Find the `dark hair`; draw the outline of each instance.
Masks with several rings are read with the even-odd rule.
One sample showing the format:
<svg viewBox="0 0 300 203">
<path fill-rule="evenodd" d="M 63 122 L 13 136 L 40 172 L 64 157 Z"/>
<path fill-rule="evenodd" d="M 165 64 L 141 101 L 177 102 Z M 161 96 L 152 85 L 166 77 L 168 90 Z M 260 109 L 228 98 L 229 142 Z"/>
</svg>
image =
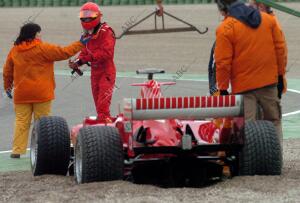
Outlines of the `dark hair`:
<svg viewBox="0 0 300 203">
<path fill-rule="evenodd" d="M 227 14 L 228 10 L 228 7 L 233 3 L 237 1 L 238 0 L 215 0 L 215 1 L 217 4 L 219 10 L 222 11 L 226 12 Z"/>
<path fill-rule="evenodd" d="M 21 27 L 19 35 L 16 40 L 14 44 L 17 45 L 21 44 L 24 41 L 29 42 L 35 39 L 36 33 L 37 33 L 41 31 L 41 27 L 37 24 L 33 23 L 26 23 Z"/>
</svg>

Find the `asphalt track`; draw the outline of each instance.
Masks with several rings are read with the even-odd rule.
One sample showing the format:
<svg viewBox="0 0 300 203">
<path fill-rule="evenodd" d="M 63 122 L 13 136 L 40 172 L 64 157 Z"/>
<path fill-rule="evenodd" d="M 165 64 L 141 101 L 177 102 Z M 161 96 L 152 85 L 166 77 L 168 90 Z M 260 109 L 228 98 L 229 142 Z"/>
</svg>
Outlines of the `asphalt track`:
<svg viewBox="0 0 300 203">
<path fill-rule="evenodd" d="M 95 115 L 95 111 L 90 88 L 89 72 L 85 72 L 85 76 L 72 80 L 68 71 L 61 70 L 56 72 L 56 98 L 53 103 L 53 110 L 52 115 L 62 116 L 66 119 L 70 127 L 81 122 L 85 116 Z M 14 119 L 14 113 L 12 101 L 8 99 L 5 95 L 1 94 L 0 103 L 0 127 L 1 131 L 0 138 L 0 160 L 2 163 L 0 167 L 0 171 L 21 170 L 29 170 L 28 154 L 20 161 L 16 162 L 9 159 L 8 157 L 12 139 Z M 181 74 L 171 74 L 157 75 L 157 80 L 168 81 L 176 81 L 176 86 L 163 86 L 163 91 L 165 96 L 183 96 L 206 95 L 208 94 L 208 84 L 206 76 L 197 75 Z M 289 83 L 290 91 L 282 98 L 283 120 L 284 138 L 300 138 L 299 129 L 299 115 L 300 105 L 298 101 L 300 100 L 300 90 L 294 89 L 292 87 L 299 87 L 300 80 L 291 80 Z M 123 98 L 136 97 L 139 93 L 139 87 L 131 87 L 130 84 L 132 83 L 145 81 L 145 76 L 139 76 L 132 72 L 126 73 L 120 72 L 118 75 L 111 108 L 112 115 L 118 115 L 119 103 Z"/>
</svg>

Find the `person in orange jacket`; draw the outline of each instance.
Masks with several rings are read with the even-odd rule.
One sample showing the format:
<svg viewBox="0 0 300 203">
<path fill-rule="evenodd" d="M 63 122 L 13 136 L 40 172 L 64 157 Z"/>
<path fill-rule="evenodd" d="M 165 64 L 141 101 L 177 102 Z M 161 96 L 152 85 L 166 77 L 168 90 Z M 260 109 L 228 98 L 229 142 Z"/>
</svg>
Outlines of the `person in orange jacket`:
<svg viewBox="0 0 300 203">
<path fill-rule="evenodd" d="M 218 27 L 216 33 L 215 61 L 216 63 L 216 77 L 218 89 L 222 95 L 228 94 L 229 85 L 231 84 L 232 94 L 242 94 L 244 97 L 245 120 L 255 120 L 258 104 L 260 104 L 262 108 L 265 120 L 269 120 L 273 122 L 276 128 L 280 140 L 282 140 L 281 113 L 280 99 L 278 97 L 277 85 L 280 77 L 282 78 L 285 73 L 285 44 L 280 30 L 276 24 L 276 21 L 269 15 L 247 6 L 242 2 L 235 0 L 217 0 L 216 2 L 220 11 L 225 14 L 225 19 Z"/>
<path fill-rule="evenodd" d="M 284 33 L 280 24 L 273 10 L 268 6 L 262 3 L 259 3 L 254 0 L 250 0 L 249 3 L 249 5 L 256 9 L 257 9 L 262 12 L 264 12 L 268 14 L 272 17 L 273 17 L 276 22 L 277 25 L 281 32 L 282 36 L 284 40 L 285 46 L 285 61 L 284 63 L 286 68 L 287 64 L 287 57 L 288 51 Z M 278 78 L 280 79 L 278 80 L 283 82 L 278 82 L 278 87 L 277 85 L 278 91 L 278 96 L 281 100 L 281 93 L 286 93 L 287 89 L 287 81 L 285 76 L 284 74 L 282 78 Z"/>
<path fill-rule="evenodd" d="M 14 102 L 15 116 L 15 128 L 13 142 L 13 146 L 11 158 L 20 158 L 20 155 L 26 153 L 29 132 L 32 115 L 34 115 L 34 120 L 38 119 L 43 116 L 48 116 L 51 111 L 51 101 L 55 98 L 54 93 L 55 86 L 54 69 L 54 62 L 56 61 L 65 60 L 74 55 L 82 49 L 89 39 L 87 38 L 82 38 L 66 47 L 62 47 L 44 42 L 41 39 L 41 28 L 38 24 L 32 23 L 27 23 L 22 26 L 18 37 L 8 55 L 3 70 L 4 88 L 8 97 L 13 98 Z"/>
</svg>

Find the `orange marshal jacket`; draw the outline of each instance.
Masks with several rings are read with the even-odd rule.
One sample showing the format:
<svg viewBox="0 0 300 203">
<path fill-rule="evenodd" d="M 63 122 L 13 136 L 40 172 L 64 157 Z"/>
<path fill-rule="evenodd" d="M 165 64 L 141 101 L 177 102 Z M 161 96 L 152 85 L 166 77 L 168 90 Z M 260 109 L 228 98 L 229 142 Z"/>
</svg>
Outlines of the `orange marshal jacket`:
<svg viewBox="0 0 300 203">
<path fill-rule="evenodd" d="M 282 28 L 277 18 L 274 13 L 274 12 L 269 15 L 272 16 L 276 22 L 276 23 L 280 30 L 283 38 L 284 39 L 285 47 L 285 55 L 284 59 L 286 60 L 284 62 L 285 66 L 285 70 L 287 66 L 288 55 L 287 42 L 286 44 L 285 36 L 283 32 Z M 284 82 L 284 86 L 283 93 L 286 93 L 287 91 L 287 80 L 285 74 L 283 77 Z"/>
<path fill-rule="evenodd" d="M 3 69 L 4 90 L 14 89 L 14 104 L 44 102 L 49 101 L 54 99 L 55 80 L 54 77 L 54 62 L 56 61 L 65 60 L 74 55 L 82 49 L 83 45 L 78 41 L 66 47 L 61 47 L 51 44 L 36 40 L 29 42 L 23 42 L 22 44 L 14 46 L 10 51 Z"/>
<path fill-rule="evenodd" d="M 274 18 L 266 13 L 261 13 L 261 24 L 256 28 L 252 28 L 232 17 L 227 17 L 216 30 L 216 46 L 215 50 L 216 72 L 217 83 L 220 90 L 227 90 L 229 86 L 231 82 L 232 92 L 233 94 L 247 91 L 278 83 L 278 75 L 285 75 L 286 57 L 285 43 L 281 32 Z"/>
</svg>

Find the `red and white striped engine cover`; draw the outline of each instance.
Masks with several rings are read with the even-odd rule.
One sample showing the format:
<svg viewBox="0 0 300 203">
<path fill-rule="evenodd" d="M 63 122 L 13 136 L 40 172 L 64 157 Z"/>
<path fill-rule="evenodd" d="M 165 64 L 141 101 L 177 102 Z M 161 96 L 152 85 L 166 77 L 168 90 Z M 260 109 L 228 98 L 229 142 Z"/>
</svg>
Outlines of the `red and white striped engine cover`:
<svg viewBox="0 0 300 203">
<path fill-rule="evenodd" d="M 226 96 L 203 96 L 181 97 L 171 97 L 149 98 L 130 98 L 124 99 L 123 107 L 125 116 L 133 120 L 163 119 L 169 119 L 173 118 L 180 119 L 193 119 L 198 120 L 208 118 L 228 117 L 241 116 L 243 115 L 243 99 L 241 95 L 230 95 Z"/>
</svg>

